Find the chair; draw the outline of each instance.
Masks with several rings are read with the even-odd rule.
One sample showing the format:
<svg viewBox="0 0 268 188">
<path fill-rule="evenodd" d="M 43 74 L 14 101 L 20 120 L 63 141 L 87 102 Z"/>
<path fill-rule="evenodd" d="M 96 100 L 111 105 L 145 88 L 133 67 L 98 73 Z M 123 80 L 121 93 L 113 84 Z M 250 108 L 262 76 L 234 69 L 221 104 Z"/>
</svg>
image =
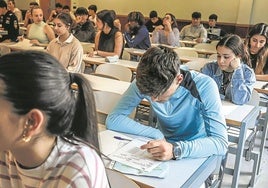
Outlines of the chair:
<svg viewBox="0 0 268 188">
<path fill-rule="evenodd" d="M 219 54 L 213 54 L 209 56 L 209 59 L 213 60 L 217 60 L 217 55 Z"/>
<path fill-rule="evenodd" d="M 131 188 L 140 188 L 140 186 L 139 186 L 132 180 L 123 174 L 121 174 L 121 173 L 107 168 L 106 171 L 107 176 L 110 184 L 111 188 L 118 188 L 122 187 Z"/>
<path fill-rule="evenodd" d="M 0 46 L 0 56 L 7 54 L 11 52 L 11 49 L 9 47 L 2 45 L 4 46 Z"/>
<path fill-rule="evenodd" d="M 106 124 L 105 123 L 107 116 L 113 109 L 116 105 L 119 100 L 120 100 L 121 96 L 121 95 L 116 93 L 105 91 L 94 91 L 93 93 L 94 95 L 96 107 L 98 122 L 102 124 Z"/>
<path fill-rule="evenodd" d="M 216 45 L 215 46 L 218 44 L 219 40 L 214 40 L 213 41 L 212 40 L 210 44 L 212 45 Z"/>
<path fill-rule="evenodd" d="M 95 71 L 96 74 L 99 74 L 111 76 L 117 78 L 119 80 L 129 82 L 132 80 L 132 71 L 128 68 L 121 65 L 114 64 L 110 63 L 104 63 L 106 64 L 101 64 L 98 66 L 97 67 Z"/>
<path fill-rule="evenodd" d="M 206 43 L 199 43 L 195 45 L 194 48 L 194 49 L 198 50 L 211 51 L 216 53 L 216 46 L 212 44 Z M 206 58 L 208 54 L 200 54 L 200 51 L 199 53 L 199 57 L 204 57 Z"/>
<path fill-rule="evenodd" d="M 85 66 L 86 68 L 85 63 L 86 62 L 82 61 L 81 66 L 81 71 L 79 72 L 84 73 L 85 71 Z"/>
<path fill-rule="evenodd" d="M 198 56 L 198 54 L 194 49 L 185 47 L 181 47 L 179 48 L 175 48 L 174 50 L 178 55 L 180 57 L 186 56 L 189 57 L 193 57 L 197 58 Z"/>
<path fill-rule="evenodd" d="M 130 55 L 127 51 L 123 50 L 122 59 L 125 60 L 131 60 L 131 56 Z"/>
<path fill-rule="evenodd" d="M 86 54 L 90 52 L 93 52 L 94 50 L 94 45 L 95 47 L 94 43 L 91 43 L 81 42 L 81 44 L 83 48 L 83 53 Z"/>
<path fill-rule="evenodd" d="M 120 94 L 107 91 L 94 91 L 93 93 L 94 95 L 96 107 L 98 122 L 102 124 L 106 124 L 105 123 L 107 116 L 113 109 L 121 98 L 121 96 Z M 135 109 L 132 114 L 128 117 L 133 118 L 134 118 L 135 114 Z"/>
<path fill-rule="evenodd" d="M 194 48 L 197 49 L 203 49 L 207 50 L 216 51 L 216 46 L 212 44 L 206 43 L 199 43 L 195 45 Z"/>
<path fill-rule="evenodd" d="M 195 61 L 190 61 L 184 64 L 189 70 L 194 70 L 200 72 L 201 70 L 209 61 L 197 61 L 193 60 Z"/>
</svg>

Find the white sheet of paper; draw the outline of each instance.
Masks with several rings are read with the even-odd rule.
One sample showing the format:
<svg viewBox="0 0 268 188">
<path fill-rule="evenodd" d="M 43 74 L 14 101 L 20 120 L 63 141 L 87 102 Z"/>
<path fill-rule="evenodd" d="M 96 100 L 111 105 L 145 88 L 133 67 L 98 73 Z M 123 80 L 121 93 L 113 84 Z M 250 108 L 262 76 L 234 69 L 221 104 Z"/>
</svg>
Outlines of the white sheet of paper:
<svg viewBox="0 0 268 188">
<path fill-rule="evenodd" d="M 161 164 L 161 161 L 157 161 L 153 159 L 151 155 L 145 150 L 140 149 L 140 145 L 146 144 L 146 140 L 134 139 L 121 148 L 110 155 L 109 156 L 111 159 L 121 163 L 138 169 L 142 171 L 145 171 L 149 172 L 160 164 Z"/>
</svg>

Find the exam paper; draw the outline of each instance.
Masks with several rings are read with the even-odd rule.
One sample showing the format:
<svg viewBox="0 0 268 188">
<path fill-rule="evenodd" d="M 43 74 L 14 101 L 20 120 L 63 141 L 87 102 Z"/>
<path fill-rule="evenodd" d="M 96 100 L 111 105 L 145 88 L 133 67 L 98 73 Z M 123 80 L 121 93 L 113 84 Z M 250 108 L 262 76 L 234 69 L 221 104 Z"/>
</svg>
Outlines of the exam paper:
<svg viewBox="0 0 268 188">
<path fill-rule="evenodd" d="M 123 164 L 140 170 L 149 172 L 162 163 L 159 161 L 154 160 L 150 154 L 145 150 L 140 149 L 140 146 L 145 144 L 147 143 L 143 140 L 138 139 L 134 139 L 125 145 L 121 148 L 114 152 L 110 155 L 108 156 L 113 160 L 119 162 Z"/>
</svg>

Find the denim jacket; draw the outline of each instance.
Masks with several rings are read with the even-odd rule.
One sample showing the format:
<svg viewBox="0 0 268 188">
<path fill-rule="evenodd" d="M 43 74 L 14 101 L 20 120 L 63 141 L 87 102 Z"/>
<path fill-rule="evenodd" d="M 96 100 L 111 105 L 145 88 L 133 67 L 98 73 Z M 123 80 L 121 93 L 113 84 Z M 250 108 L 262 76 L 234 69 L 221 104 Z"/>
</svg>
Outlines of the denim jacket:
<svg viewBox="0 0 268 188">
<path fill-rule="evenodd" d="M 221 99 L 225 100 L 229 100 L 236 104 L 241 105 L 246 103 L 250 100 L 253 89 L 253 86 L 256 81 L 255 75 L 253 69 L 250 68 L 250 67 L 243 63 L 241 63 L 241 66 L 235 70 L 234 71 L 232 75 L 230 83 L 227 85 L 226 89 L 225 96 L 221 94 Z M 209 76 L 214 79 L 217 84 L 219 91 L 220 91 L 223 80 L 223 73 L 221 69 L 219 67 L 217 61 L 206 64 L 202 69 L 201 72 Z"/>
</svg>

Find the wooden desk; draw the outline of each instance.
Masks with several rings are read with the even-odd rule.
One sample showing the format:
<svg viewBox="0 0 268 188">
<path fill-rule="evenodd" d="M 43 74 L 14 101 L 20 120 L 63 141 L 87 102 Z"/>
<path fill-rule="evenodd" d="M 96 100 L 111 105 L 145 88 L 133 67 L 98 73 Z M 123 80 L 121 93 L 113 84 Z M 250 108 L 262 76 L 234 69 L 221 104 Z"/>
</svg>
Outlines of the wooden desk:
<svg viewBox="0 0 268 188">
<path fill-rule="evenodd" d="M 215 50 L 203 49 L 199 49 L 188 47 L 179 47 L 182 49 L 190 49 L 195 50 L 198 54 L 202 54 L 208 56 L 214 54 L 218 53 L 217 52 L 215 48 Z"/>
<path fill-rule="evenodd" d="M 138 56 L 142 56 L 146 51 L 146 50 L 134 48 L 124 48 L 124 50 L 132 55 Z"/>
<path fill-rule="evenodd" d="M 259 93 L 268 94 L 268 88 L 268 82 L 264 81 L 256 81 L 254 85 L 254 89 L 256 89 Z M 263 88 L 265 86 L 267 86 L 267 87 Z"/>
<path fill-rule="evenodd" d="M 11 50 L 12 51 L 17 51 L 30 50 L 34 50 L 46 52 L 46 49 L 44 47 L 38 46 L 34 46 L 31 44 L 29 39 L 23 39 L 23 41 L 18 42 L 14 44 L 7 44 L 7 45 Z"/>
<path fill-rule="evenodd" d="M 95 64 L 96 65 L 108 63 L 108 62 L 105 61 L 105 58 L 101 57 L 88 57 L 87 54 L 84 54 L 83 57 L 83 61 L 84 61 L 86 66 L 90 66 Z M 116 64 L 121 65 L 126 67 L 130 69 L 132 72 L 136 72 L 137 67 L 139 63 L 140 62 L 126 60 L 118 59 L 118 61 L 113 64 Z"/>
<path fill-rule="evenodd" d="M 181 40 L 178 41 L 182 43 L 186 46 L 193 47 L 194 45 L 199 44 L 195 41 Z"/>
<path fill-rule="evenodd" d="M 90 83 L 93 90 L 97 90 L 106 91 L 117 93 L 122 95 L 128 88 L 129 87 L 131 83 L 129 82 L 122 81 L 106 78 L 92 75 L 86 74 L 82 74 L 89 82 Z"/>
<path fill-rule="evenodd" d="M 141 176 L 125 175 L 132 179 L 136 182 L 136 183 L 142 187 L 151 188 L 151 187 L 160 188 L 166 187 L 171 188 L 176 188 L 180 187 L 184 188 L 193 187 L 200 187 L 205 181 L 211 173 L 215 170 L 218 160 L 222 158 L 217 156 L 213 156 L 206 158 L 188 159 L 184 159 L 175 161 L 173 160 L 167 161 L 169 167 L 169 171 L 166 177 L 163 179 L 158 178 Z M 107 154 L 105 150 L 105 146 L 109 146 L 109 148 L 119 146 L 117 145 L 113 147 L 113 137 L 119 133 L 112 131 L 108 130 L 108 134 L 99 134 L 101 151 L 105 154 Z M 136 137 L 132 135 L 128 135 L 128 136 Z"/>
<path fill-rule="evenodd" d="M 0 36 L 3 35 L 8 35 L 8 31 L 4 30 L 0 30 Z"/>
<path fill-rule="evenodd" d="M 238 187 L 238 183 L 240 175 L 242 158 L 245 155 L 244 150 L 246 139 L 247 130 L 252 126 L 255 126 L 255 123 L 257 118 L 259 114 L 260 109 L 257 107 L 249 105 L 236 105 L 230 102 L 222 101 L 223 106 L 223 110 L 226 120 L 227 125 L 230 127 L 238 128 L 239 130 L 239 136 L 231 134 L 233 133 L 228 133 L 228 138 L 229 142 L 237 144 L 237 148 L 229 147 L 228 153 L 236 155 L 235 156 L 235 160 L 234 167 L 233 169 L 227 168 L 224 169 L 225 173 L 229 174 L 233 176 L 232 181 L 232 186 L 230 186 L 234 188 Z M 253 172 L 251 172 L 251 176 L 254 180 L 256 176 L 256 170 L 258 167 L 258 159 L 254 160 L 254 164 L 255 163 L 253 168 L 254 168 Z"/>
</svg>

